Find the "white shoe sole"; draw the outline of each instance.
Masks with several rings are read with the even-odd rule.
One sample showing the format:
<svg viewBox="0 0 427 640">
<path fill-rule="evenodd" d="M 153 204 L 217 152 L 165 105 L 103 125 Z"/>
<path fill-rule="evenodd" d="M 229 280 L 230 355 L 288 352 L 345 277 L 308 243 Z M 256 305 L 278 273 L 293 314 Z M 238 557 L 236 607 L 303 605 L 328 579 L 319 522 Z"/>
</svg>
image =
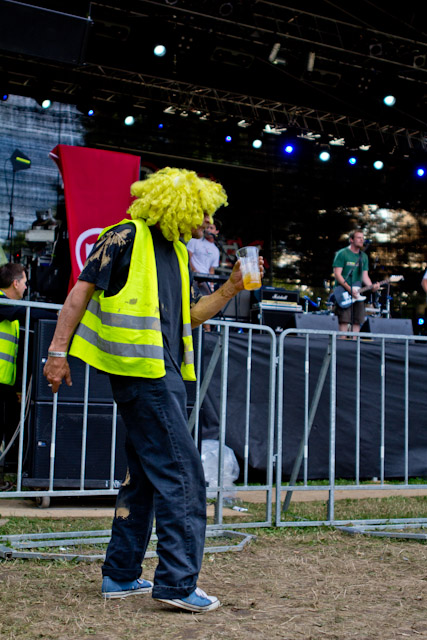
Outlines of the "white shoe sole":
<svg viewBox="0 0 427 640">
<path fill-rule="evenodd" d="M 126 591 L 106 592 L 101 594 L 104 599 L 121 599 L 130 596 L 139 594 L 152 593 L 152 586 L 148 587 L 142 588 Z"/>
<path fill-rule="evenodd" d="M 220 606 L 220 601 L 217 599 L 209 605 L 202 607 L 196 605 L 192 605 L 181 600 L 173 599 L 163 599 L 155 598 L 157 601 L 174 606 L 183 610 L 189 611 L 197 613 L 203 613 L 215 610 Z"/>
</svg>

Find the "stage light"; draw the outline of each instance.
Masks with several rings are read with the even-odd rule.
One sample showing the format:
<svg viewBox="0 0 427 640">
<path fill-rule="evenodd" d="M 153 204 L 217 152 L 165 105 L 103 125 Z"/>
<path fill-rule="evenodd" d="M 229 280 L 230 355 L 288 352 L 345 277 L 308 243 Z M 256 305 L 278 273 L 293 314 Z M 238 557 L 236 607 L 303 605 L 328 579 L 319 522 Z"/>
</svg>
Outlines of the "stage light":
<svg viewBox="0 0 427 640">
<path fill-rule="evenodd" d="M 2 101 L 7 101 L 9 96 L 9 94 L 7 93 L 3 93 L 1 97 Z"/>
<path fill-rule="evenodd" d="M 424 177 L 425 173 L 425 169 L 421 167 L 419 167 L 416 171 L 417 176 L 420 177 Z"/>
<path fill-rule="evenodd" d="M 357 162 L 357 158 L 353 157 L 351 157 L 348 159 L 348 163 L 351 165 L 355 165 Z"/>
<path fill-rule="evenodd" d="M 13 170 L 15 172 L 31 168 L 31 162 L 30 158 L 16 148 L 12 155 L 9 159 L 12 164 Z"/>
<path fill-rule="evenodd" d="M 281 135 L 281 133 L 287 130 L 286 127 L 278 127 L 274 125 L 266 124 L 263 130 L 264 133 L 275 135 Z"/>
<path fill-rule="evenodd" d="M 163 123 L 159 123 L 158 126 L 159 129 L 162 129 L 164 127 Z"/>
<path fill-rule="evenodd" d="M 230 135 L 226 135 L 228 136 L 225 136 L 225 140 L 226 142 L 230 142 L 232 141 L 232 137 Z"/>
<path fill-rule="evenodd" d="M 275 65 L 281 65 L 286 66 L 288 61 L 283 58 L 278 57 L 279 52 L 281 47 L 280 43 L 275 43 L 272 48 L 268 58 L 269 62 Z"/>
<path fill-rule="evenodd" d="M 384 163 L 382 161 L 378 160 L 373 163 L 373 167 L 377 170 L 382 170 L 384 166 Z"/>
<path fill-rule="evenodd" d="M 383 98 L 383 101 L 385 105 L 390 107 L 395 105 L 396 104 L 396 100 L 395 96 L 391 95 L 388 95 Z"/>
<path fill-rule="evenodd" d="M 166 47 L 163 45 L 156 45 L 153 50 L 154 55 L 157 57 L 161 57 L 165 56 L 166 52 Z"/>
<path fill-rule="evenodd" d="M 41 103 L 41 107 L 44 109 L 46 109 L 50 108 L 52 104 L 50 99 L 44 99 Z"/>
<path fill-rule="evenodd" d="M 135 118 L 131 115 L 124 117 L 124 123 L 126 126 L 130 126 L 134 125 L 135 121 Z"/>
<path fill-rule="evenodd" d="M 417 322 L 419 326 L 420 326 L 424 325 L 425 321 L 426 320 L 422 317 L 419 317 Z"/>
<path fill-rule="evenodd" d="M 293 145 L 289 144 L 287 144 L 284 148 L 285 153 L 289 154 L 289 155 L 293 153 L 294 152 L 294 148 Z"/>
<path fill-rule="evenodd" d="M 262 147 L 262 141 L 259 139 L 254 139 L 252 143 L 253 148 L 258 149 Z"/>
<path fill-rule="evenodd" d="M 323 151 L 319 154 L 319 158 L 322 162 L 326 162 L 330 160 L 330 153 L 327 151 Z"/>
<path fill-rule="evenodd" d="M 80 100 L 76 105 L 77 108 L 80 112 L 81 113 L 86 116 L 94 116 L 95 114 L 95 110 L 90 104 L 90 102 L 84 101 L 80 102 Z"/>
</svg>

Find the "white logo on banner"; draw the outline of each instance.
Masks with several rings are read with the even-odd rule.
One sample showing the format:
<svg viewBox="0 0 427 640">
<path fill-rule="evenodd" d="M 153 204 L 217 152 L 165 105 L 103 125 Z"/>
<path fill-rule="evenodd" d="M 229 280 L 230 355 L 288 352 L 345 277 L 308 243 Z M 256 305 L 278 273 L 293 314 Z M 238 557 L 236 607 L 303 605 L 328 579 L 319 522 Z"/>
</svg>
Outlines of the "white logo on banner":
<svg viewBox="0 0 427 640">
<path fill-rule="evenodd" d="M 83 270 L 84 263 L 96 241 L 103 228 L 93 228 L 85 231 L 81 233 L 77 240 L 75 247 L 75 254 L 76 260 L 80 270 Z"/>
</svg>

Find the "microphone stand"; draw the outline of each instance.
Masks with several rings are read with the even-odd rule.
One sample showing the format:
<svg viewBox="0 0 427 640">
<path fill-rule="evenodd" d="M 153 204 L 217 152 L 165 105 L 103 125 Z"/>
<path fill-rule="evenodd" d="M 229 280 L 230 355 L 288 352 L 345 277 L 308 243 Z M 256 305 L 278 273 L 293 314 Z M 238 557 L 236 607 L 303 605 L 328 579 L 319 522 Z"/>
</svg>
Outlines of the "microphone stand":
<svg viewBox="0 0 427 640">
<path fill-rule="evenodd" d="M 233 256 L 227 253 L 224 248 L 222 243 L 220 242 L 218 238 L 214 236 L 214 242 L 215 246 L 219 249 L 220 253 L 220 258 L 221 256 L 227 261 L 231 261 L 233 265 L 234 265 L 237 260 L 236 256 Z"/>
<path fill-rule="evenodd" d="M 7 237 L 10 243 L 9 246 L 9 262 L 12 262 L 13 256 L 13 233 L 14 223 L 13 208 L 14 190 L 15 184 L 16 170 L 17 169 L 13 168 L 12 184 L 11 191 L 10 203 L 9 218 L 8 235 Z"/>
</svg>

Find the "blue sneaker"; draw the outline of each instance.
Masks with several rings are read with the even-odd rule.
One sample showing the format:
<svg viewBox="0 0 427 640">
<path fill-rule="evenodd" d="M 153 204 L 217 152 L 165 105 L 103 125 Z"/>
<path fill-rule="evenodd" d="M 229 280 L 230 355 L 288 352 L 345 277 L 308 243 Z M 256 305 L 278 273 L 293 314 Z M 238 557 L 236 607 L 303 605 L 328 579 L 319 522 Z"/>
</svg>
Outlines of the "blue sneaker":
<svg viewBox="0 0 427 640">
<path fill-rule="evenodd" d="M 147 580 L 141 579 L 137 579 L 133 581 L 125 582 L 117 582 L 107 576 L 104 576 L 102 584 L 102 595 L 104 599 L 123 598 L 131 595 L 147 593 L 151 593 L 153 587 L 153 583 Z"/>
<path fill-rule="evenodd" d="M 178 599 L 167 599 L 155 598 L 159 601 L 188 611 L 203 613 L 203 612 L 212 611 L 216 609 L 220 606 L 220 602 L 216 596 L 208 596 L 201 588 L 196 588 L 189 596 Z"/>
</svg>

